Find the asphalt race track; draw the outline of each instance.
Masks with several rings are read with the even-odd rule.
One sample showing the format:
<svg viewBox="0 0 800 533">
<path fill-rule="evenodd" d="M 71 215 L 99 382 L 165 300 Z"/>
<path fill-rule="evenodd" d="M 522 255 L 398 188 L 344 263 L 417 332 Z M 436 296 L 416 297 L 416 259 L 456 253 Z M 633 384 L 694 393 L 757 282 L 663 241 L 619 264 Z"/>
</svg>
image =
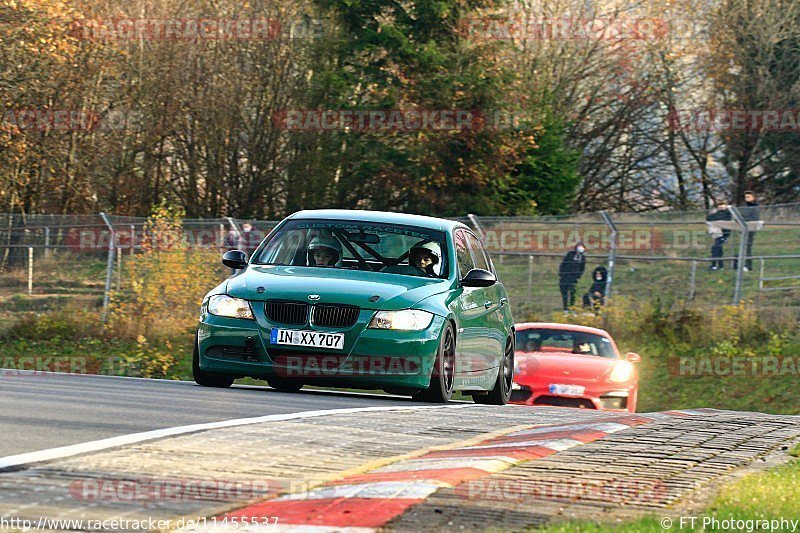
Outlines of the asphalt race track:
<svg viewBox="0 0 800 533">
<path fill-rule="evenodd" d="M 324 409 L 376 406 L 399 406 L 418 405 L 408 398 L 351 394 L 309 390 L 294 394 L 281 393 L 267 387 L 237 386 L 227 390 L 203 388 L 191 382 L 137 379 L 82 375 L 41 373 L 0 377 L 0 457 L 35 451 L 145 431 L 206 422 Z"/>
</svg>

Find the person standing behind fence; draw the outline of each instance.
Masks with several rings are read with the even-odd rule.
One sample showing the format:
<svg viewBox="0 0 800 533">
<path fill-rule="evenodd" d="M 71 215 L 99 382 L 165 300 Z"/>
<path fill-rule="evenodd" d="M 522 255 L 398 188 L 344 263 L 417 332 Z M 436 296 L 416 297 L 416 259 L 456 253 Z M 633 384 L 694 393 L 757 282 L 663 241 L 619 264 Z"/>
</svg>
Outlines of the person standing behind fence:
<svg viewBox="0 0 800 533">
<path fill-rule="evenodd" d="M 243 249 L 248 255 L 252 254 L 257 247 L 259 243 L 257 232 L 253 231 L 254 229 L 252 224 L 246 221 L 242 226 L 242 237 Z"/>
<path fill-rule="evenodd" d="M 759 204 L 756 199 L 755 193 L 751 190 L 747 190 L 744 194 L 745 206 L 740 208 L 743 219 L 747 222 L 757 221 L 760 219 Z M 752 270 L 752 252 L 755 230 L 751 228 L 748 232 L 746 251 L 745 272 Z M 738 260 L 734 260 L 734 269 L 738 268 Z"/>
<path fill-rule="evenodd" d="M 709 270 L 717 270 L 725 268 L 722 258 L 724 254 L 723 246 L 731 234 L 731 230 L 718 227 L 713 223 L 717 221 L 730 221 L 732 217 L 726 202 L 720 201 L 716 210 L 705 218 L 709 224 L 709 232 L 714 239 L 711 249 L 712 262 Z"/>
<path fill-rule="evenodd" d="M 566 313 L 575 303 L 575 297 L 576 287 L 579 280 L 584 273 L 586 260 L 585 255 L 585 248 L 582 242 L 578 242 L 573 250 L 566 253 L 559 267 L 559 287 L 562 298 L 563 308 Z"/>
</svg>

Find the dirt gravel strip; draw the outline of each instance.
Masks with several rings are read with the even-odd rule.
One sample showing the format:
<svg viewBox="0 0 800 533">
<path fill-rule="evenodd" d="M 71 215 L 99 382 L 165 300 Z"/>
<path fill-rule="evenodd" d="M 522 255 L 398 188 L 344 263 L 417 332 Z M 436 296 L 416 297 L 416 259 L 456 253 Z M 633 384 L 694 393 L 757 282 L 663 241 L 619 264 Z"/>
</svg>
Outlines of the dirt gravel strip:
<svg viewBox="0 0 800 533">
<path fill-rule="evenodd" d="M 458 487 L 464 483 L 489 476 L 493 473 L 508 469 L 520 463 L 558 453 L 636 426 L 652 422 L 658 418 L 645 415 L 607 415 L 598 421 L 558 424 L 525 428 L 502 435 L 483 439 L 471 444 L 444 447 L 359 474 L 335 480 L 313 490 L 287 495 L 221 515 L 220 520 L 246 521 L 253 517 L 279 517 L 280 526 L 290 528 L 308 526 L 325 528 L 338 531 L 342 528 L 356 528 L 370 530 L 381 527 L 441 489 Z M 677 411 L 674 416 L 691 416 Z"/>
</svg>

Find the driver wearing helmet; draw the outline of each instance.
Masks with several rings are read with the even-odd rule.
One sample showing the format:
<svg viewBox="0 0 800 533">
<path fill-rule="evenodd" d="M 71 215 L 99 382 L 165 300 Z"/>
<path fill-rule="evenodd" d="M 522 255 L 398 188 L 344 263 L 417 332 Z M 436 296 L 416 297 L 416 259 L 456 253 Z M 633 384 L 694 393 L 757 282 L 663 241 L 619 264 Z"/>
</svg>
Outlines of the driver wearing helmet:
<svg viewBox="0 0 800 533">
<path fill-rule="evenodd" d="M 409 264 L 417 268 L 422 271 L 427 275 L 435 278 L 438 274 L 436 267 L 441 263 L 441 254 L 439 245 L 434 242 L 421 242 L 413 245 L 409 252 Z"/>
<path fill-rule="evenodd" d="M 308 247 L 308 266 L 327 267 L 335 267 L 341 265 L 342 255 L 342 247 L 340 242 L 333 236 L 318 236 L 313 238 Z"/>
</svg>

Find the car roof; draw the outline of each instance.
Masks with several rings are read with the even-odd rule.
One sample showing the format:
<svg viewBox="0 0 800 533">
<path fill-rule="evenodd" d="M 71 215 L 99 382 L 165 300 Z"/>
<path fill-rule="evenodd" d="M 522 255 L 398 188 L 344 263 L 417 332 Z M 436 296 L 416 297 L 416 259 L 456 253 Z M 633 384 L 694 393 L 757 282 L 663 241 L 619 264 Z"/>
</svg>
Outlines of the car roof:
<svg viewBox="0 0 800 533">
<path fill-rule="evenodd" d="M 420 215 L 391 212 L 360 210 L 330 209 L 322 209 L 318 210 L 303 210 L 292 214 L 288 218 L 295 219 L 345 220 L 407 225 L 428 229 L 442 231 L 449 231 L 457 227 L 470 228 L 464 224 L 457 221 Z"/>
<path fill-rule="evenodd" d="M 563 330 L 595 334 L 611 338 L 610 334 L 606 331 L 598 328 L 573 324 L 551 323 L 533 322 L 515 324 L 515 330 L 520 331 L 528 329 L 559 329 Z"/>
</svg>

